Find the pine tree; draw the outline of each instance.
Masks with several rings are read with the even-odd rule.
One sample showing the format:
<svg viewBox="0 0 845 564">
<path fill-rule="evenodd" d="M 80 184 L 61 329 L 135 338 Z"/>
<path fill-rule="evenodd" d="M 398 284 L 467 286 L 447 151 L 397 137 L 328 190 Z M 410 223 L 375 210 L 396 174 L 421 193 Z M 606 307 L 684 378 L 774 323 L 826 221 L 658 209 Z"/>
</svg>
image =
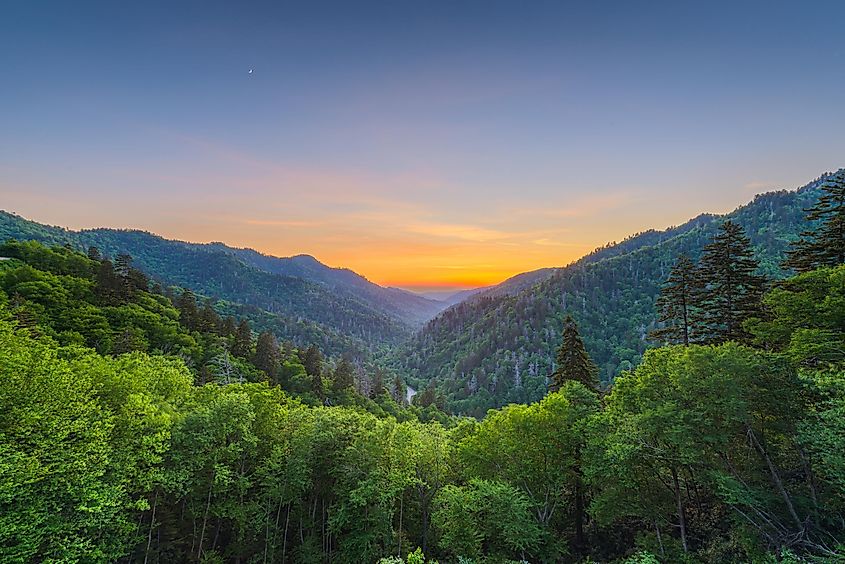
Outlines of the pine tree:
<svg viewBox="0 0 845 564">
<path fill-rule="evenodd" d="M 227 337 L 231 336 L 235 333 L 236 329 L 236 322 L 233 316 L 227 316 L 223 321 L 221 325 L 220 332 L 221 335 Z"/>
<path fill-rule="evenodd" d="M 666 282 L 662 288 L 656 304 L 659 313 L 658 321 L 666 325 L 652 332 L 650 336 L 655 340 L 668 343 L 689 345 L 691 340 L 690 331 L 690 321 L 694 299 L 696 276 L 695 265 L 687 255 L 682 254 L 676 262 Z"/>
<path fill-rule="evenodd" d="M 706 344 L 746 340 L 748 335 L 743 328 L 743 322 L 753 317 L 759 317 L 762 313 L 762 297 L 765 287 L 765 279 L 755 273 L 759 265 L 753 257 L 753 249 L 742 227 L 730 221 L 725 221 L 711 243 L 704 247 L 697 274 L 695 305 L 692 326 Z"/>
<path fill-rule="evenodd" d="M 278 343 L 275 337 L 272 333 L 266 331 L 259 334 L 257 341 L 253 364 L 265 373 L 269 381 L 274 384 L 278 383 L 277 378 L 278 368 L 280 360 L 280 352 Z"/>
<path fill-rule="evenodd" d="M 355 383 L 354 378 L 354 367 L 346 358 L 342 358 L 334 370 L 332 381 L 332 389 L 337 392 L 349 389 L 353 387 Z"/>
<path fill-rule="evenodd" d="M 93 261 L 100 262 L 103 258 L 101 253 L 99 249 L 95 246 L 89 246 L 87 253 L 88 258 Z"/>
<path fill-rule="evenodd" d="M 428 407 L 436 403 L 436 391 L 433 379 L 428 384 L 423 392 L 414 398 L 416 404 L 423 408 Z"/>
<path fill-rule="evenodd" d="M 252 333 L 248 321 L 242 320 L 238 326 L 233 339 L 231 350 L 232 354 L 237 357 L 247 358 L 250 356 L 252 345 Z"/>
<path fill-rule="evenodd" d="M 383 370 L 381 368 L 377 368 L 375 372 L 373 377 L 369 396 L 374 399 L 378 397 L 383 394 L 385 390 L 385 386 Z"/>
<path fill-rule="evenodd" d="M 98 269 L 95 282 L 95 292 L 103 305 L 113 305 L 117 303 L 119 295 L 120 283 L 120 279 L 116 276 L 111 261 L 107 260 L 103 260 Z"/>
<path fill-rule="evenodd" d="M 318 398 L 325 401 L 325 389 L 322 378 L 322 367 L 323 361 L 322 356 L 318 348 L 314 345 L 310 345 L 302 355 L 302 362 L 306 372 L 311 378 L 311 382 L 312 390 Z"/>
<path fill-rule="evenodd" d="M 556 359 L 557 367 L 552 376 L 551 391 L 556 391 L 562 388 L 566 381 L 576 381 L 595 391 L 599 390 L 598 369 L 587 353 L 582 339 L 579 334 L 577 326 L 571 316 L 567 316 L 563 329 L 562 344 L 558 350 Z"/>
<path fill-rule="evenodd" d="M 221 321 L 219 315 L 214 310 L 209 301 L 206 301 L 202 308 L 198 313 L 197 320 L 197 330 L 203 333 L 213 333 L 217 331 Z"/>
<path fill-rule="evenodd" d="M 180 311 L 180 320 L 181 324 L 191 330 L 196 330 L 198 325 L 199 315 L 195 294 L 190 290 L 185 288 L 176 300 L 174 305 Z"/>
<path fill-rule="evenodd" d="M 400 376 L 396 375 L 394 379 L 392 393 L 394 400 L 401 405 L 406 402 L 406 388 L 404 383 Z"/>
<path fill-rule="evenodd" d="M 114 262 L 114 267 L 115 273 L 119 276 L 124 278 L 128 277 L 131 267 L 133 259 L 132 259 L 131 255 L 123 253 L 116 256 Z"/>
<path fill-rule="evenodd" d="M 302 363 L 308 376 L 314 376 L 321 375 L 322 371 L 322 363 L 323 361 L 322 356 L 318 348 L 314 345 L 310 345 L 305 351 L 302 358 Z"/>
<path fill-rule="evenodd" d="M 794 269 L 799 272 L 806 272 L 824 266 L 837 266 L 845 263 L 845 169 L 841 169 L 822 183 L 821 188 L 823 194 L 815 205 L 805 210 L 807 214 L 806 219 L 811 222 L 815 222 L 815 228 L 802 233 L 802 238 L 793 244 L 784 266 Z"/>
</svg>

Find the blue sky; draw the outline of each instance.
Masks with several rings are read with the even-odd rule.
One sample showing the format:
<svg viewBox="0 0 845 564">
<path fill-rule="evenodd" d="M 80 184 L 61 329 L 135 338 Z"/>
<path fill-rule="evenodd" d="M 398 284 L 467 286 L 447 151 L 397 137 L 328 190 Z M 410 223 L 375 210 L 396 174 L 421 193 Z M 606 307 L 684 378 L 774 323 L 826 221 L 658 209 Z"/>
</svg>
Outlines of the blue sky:
<svg viewBox="0 0 845 564">
<path fill-rule="evenodd" d="M 40 221 L 75 227 L 136 227 L 187 240 L 219 240 L 279 255 L 309 253 L 332 265 L 350 267 L 381 283 L 421 289 L 487 284 L 524 270 L 564 264 L 594 247 L 643 229 L 673 225 L 704 211 L 727 211 L 768 189 L 795 187 L 845 163 L 845 61 L 840 30 L 845 4 L 837 2 L 603 2 L 395 1 L 385 2 L 167 2 L 121 3 L 10 1 L 0 9 L 0 206 Z"/>
</svg>

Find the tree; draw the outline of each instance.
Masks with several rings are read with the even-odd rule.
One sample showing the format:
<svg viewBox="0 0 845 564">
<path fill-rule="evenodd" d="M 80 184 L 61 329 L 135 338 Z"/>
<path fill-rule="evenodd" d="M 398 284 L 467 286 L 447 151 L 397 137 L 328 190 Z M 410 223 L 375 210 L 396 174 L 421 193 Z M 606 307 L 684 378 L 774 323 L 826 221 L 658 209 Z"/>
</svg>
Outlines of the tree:
<svg viewBox="0 0 845 564">
<path fill-rule="evenodd" d="M 842 366 L 845 361 L 845 264 L 836 268 L 823 268 L 803 273 L 781 282 L 764 296 L 764 301 L 768 315 L 766 319 L 752 319 L 747 324 L 748 329 L 754 337 L 754 344 L 764 349 L 782 352 L 797 365 L 816 368 L 830 366 Z"/>
<path fill-rule="evenodd" d="M 95 292 L 103 305 L 112 305 L 116 303 L 119 297 L 120 287 L 120 280 L 116 275 L 111 261 L 107 260 L 103 260 L 100 264 L 96 274 L 95 285 Z"/>
<path fill-rule="evenodd" d="M 377 367 L 373 376 L 372 383 L 370 390 L 370 398 L 373 399 L 378 397 L 383 394 L 385 390 L 384 373 L 382 368 Z"/>
<path fill-rule="evenodd" d="M 398 404 L 402 405 L 406 403 L 406 387 L 401 377 L 397 374 L 394 378 L 393 384 L 391 392 L 394 399 Z"/>
<path fill-rule="evenodd" d="M 252 347 L 252 333 L 248 321 L 244 319 L 239 324 L 233 338 L 231 349 L 232 354 L 238 357 L 247 358 L 250 356 Z"/>
<path fill-rule="evenodd" d="M 277 376 L 280 360 L 280 352 L 278 343 L 274 335 L 269 332 L 265 331 L 259 334 L 256 345 L 256 350 L 253 363 L 258 368 L 264 372 L 271 383 L 278 384 Z"/>
<path fill-rule="evenodd" d="M 792 247 L 788 252 L 788 258 L 784 265 L 799 272 L 806 272 L 822 266 L 837 266 L 845 263 L 845 169 L 841 169 L 823 181 L 821 188 L 823 194 L 814 206 L 806 209 L 808 221 L 814 222 L 814 227 L 804 232 L 799 240 L 793 243 Z"/>
<path fill-rule="evenodd" d="M 223 321 L 221 325 L 220 332 L 221 336 L 227 337 L 232 336 L 236 331 L 237 326 L 234 317 L 228 315 Z"/>
<path fill-rule="evenodd" d="M 336 367 L 332 379 L 332 387 L 335 392 L 346 390 L 353 388 L 355 383 L 354 378 L 354 368 L 350 362 L 344 356 L 340 361 Z"/>
<path fill-rule="evenodd" d="M 180 321 L 182 325 L 191 330 L 195 330 L 198 325 L 199 314 L 195 295 L 190 289 L 184 288 L 181 293 L 175 301 L 175 305 L 179 312 Z"/>
<path fill-rule="evenodd" d="M 95 246 L 89 246 L 87 253 L 88 258 L 93 261 L 100 262 L 103 258 L 101 253 L 99 249 Z"/>
<path fill-rule="evenodd" d="M 533 554 L 540 542 L 541 530 L 533 519 L 530 512 L 530 500 L 518 489 L 506 483 L 490 480 L 472 479 L 467 486 L 449 485 L 440 490 L 435 499 L 435 510 L 433 514 L 433 522 L 440 532 L 440 547 L 456 557 L 472 557 L 489 556 L 496 559 L 515 559 L 526 560 L 526 555 Z"/>
<path fill-rule="evenodd" d="M 322 365 L 323 361 L 322 356 L 318 348 L 312 344 L 305 351 L 303 355 L 302 362 L 307 374 L 311 377 L 321 375 L 322 371 Z"/>
<path fill-rule="evenodd" d="M 578 328 L 571 316 L 567 316 L 564 323 L 562 343 L 558 350 L 556 359 L 557 367 L 552 376 L 551 391 L 556 391 L 562 388 L 566 381 L 576 381 L 591 389 L 597 391 L 599 387 L 598 375 L 598 369 L 589 356 L 585 348 L 583 341 L 578 332 Z"/>
<path fill-rule="evenodd" d="M 742 227 L 730 221 L 725 221 L 709 245 L 704 248 L 697 275 L 696 306 L 693 318 L 693 327 L 705 343 L 720 343 L 731 340 L 741 342 L 746 341 L 749 336 L 742 324 L 750 318 L 761 316 L 765 278 L 756 274 L 758 263 L 753 256 L 753 249 Z"/>
<path fill-rule="evenodd" d="M 420 394 L 414 398 L 415 404 L 421 407 L 428 407 L 436 402 L 436 391 L 433 379 Z"/>
<path fill-rule="evenodd" d="M 691 310 L 694 302 L 695 280 L 695 265 L 686 254 L 682 254 L 676 262 L 656 302 L 658 313 L 658 321 L 666 326 L 651 332 L 651 338 L 665 343 L 690 345 L 690 326 Z"/>
<path fill-rule="evenodd" d="M 322 355 L 317 347 L 312 344 L 305 351 L 302 355 L 302 363 L 305 369 L 306 373 L 311 379 L 311 388 L 314 394 L 321 400 L 325 399 L 325 393 L 324 384 L 322 379 L 323 363 Z"/>
<path fill-rule="evenodd" d="M 132 267 L 133 258 L 128 254 L 119 254 L 115 257 L 114 264 L 114 270 L 117 275 L 123 278 L 127 278 Z"/>
</svg>

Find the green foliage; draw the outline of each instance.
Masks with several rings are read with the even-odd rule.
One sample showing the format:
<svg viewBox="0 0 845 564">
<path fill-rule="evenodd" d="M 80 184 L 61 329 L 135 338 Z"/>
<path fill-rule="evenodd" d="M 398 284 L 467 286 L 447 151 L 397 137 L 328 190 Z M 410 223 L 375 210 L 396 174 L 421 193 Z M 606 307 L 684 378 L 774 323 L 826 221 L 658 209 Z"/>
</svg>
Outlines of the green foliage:
<svg viewBox="0 0 845 564">
<path fill-rule="evenodd" d="M 562 388 L 566 383 L 571 381 L 578 382 L 587 387 L 597 391 L 599 386 L 597 375 L 598 369 L 586 351 L 575 322 L 568 316 L 564 323 L 562 342 L 556 357 L 556 368 L 552 375 L 551 391 L 556 391 Z"/>
<path fill-rule="evenodd" d="M 455 557 L 464 556 L 475 558 L 485 555 L 495 558 L 521 558 L 535 550 L 540 540 L 541 530 L 530 514 L 530 503 L 527 497 L 516 488 L 503 482 L 472 479 L 467 486 L 448 485 L 441 490 L 435 500 L 434 523 L 440 533 L 440 546 Z"/>
<path fill-rule="evenodd" d="M 695 265 L 686 254 L 682 254 L 677 260 L 661 290 L 655 304 L 659 313 L 657 320 L 661 327 L 651 332 L 650 337 L 665 344 L 690 344 L 690 329 L 695 299 L 694 295 L 697 287 Z"/>
<path fill-rule="evenodd" d="M 729 341 L 743 342 L 749 337 L 743 326 L 744 321 L 761 314 L 761 301 L 765 284 L 765 278 L 757 274 L 760 265 L 753 255 L 753 248 L 742 227 L 731 221 L 726 221 L 720 227 L 712 242 L 704 247 L 696 274 L 697 289 L 693 294 L 695 308 L 691 311 L 695 340 L 702 343 L 719 343 Z"/>
<path fill-rule="evenodd" d="M 840 365 L 845 361 L 845 265 L 834 268 L 824 268 L 804 273 L 783 282 L 766 295 L 764 301 L 768 315 L 766 318 L 749 320 L 748 326 L 758 346 L 781 351 L 798 364 L 806 366 L 824 366 L 832 363 Z"/>
<path fill-rule="evenodd" d="M 589 356 L 598 364 L 601 382 L 609 383 L 616 375 L 637 365 L 649 344 L 647 333 L 658 328 L 655 301 L 677 258 L 684 253 L 696 262 L 726 218 L 744 229 L 754 249 L 754 259 L 760 263 L 758 274 L 775 279 L 786 277 L 780 266 L 787 248 L 807 226 L 803 209 L 817 202 L 824 177 L 799 190 L 774 192 L 755 197 L 754 201 L 723 217 L 704 215 L 678 227 L 659 232 L 649 231 L 603 248 L 525 287 L 499 293 L 484 293 L 452 307 L 427 324 L 421 332 L 396 352 L 394 364 L 408 374 L 410 383 L 420 390 L 432 379 L 446 398 L 446 407 L 452 412 L 482 418 L 490 407 L 537 401 L 547 392 L 546 381 L 553 371 L 555 352 L 560 343 L 565 319 L 569 314 L 576 321 Z"/>
<path fill-rule="evenodd" d="M 807 210 L 807 219 L 813 227 L 802 234 L 802 238 L 795 242 L 789 253 L 789 257 L 785 265 L 803 273 L 824 266 L 834 267 L 845 264 L 845 168 L 825 179 L 821 186 L 822 194 L 816 203 Z"/>
</svg>

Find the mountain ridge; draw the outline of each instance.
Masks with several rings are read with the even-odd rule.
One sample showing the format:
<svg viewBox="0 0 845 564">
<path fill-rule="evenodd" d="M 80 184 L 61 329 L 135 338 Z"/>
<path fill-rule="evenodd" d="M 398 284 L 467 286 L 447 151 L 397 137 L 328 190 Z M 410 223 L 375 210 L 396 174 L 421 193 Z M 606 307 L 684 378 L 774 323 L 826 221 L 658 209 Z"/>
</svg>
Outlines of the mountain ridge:
<svg viewBox="0 0 845 564">
<path fill-rule="evenodd" d="M 304 262 L 322 276 L 317 280 L 283 273 L 285 260 L 274 257 L 264 257 L 278 272 L 270 272 L 256 266 L 258 251 L 240 252 L 207 244 L 171 240 L 139 229 L 89 229 L 76 231 L 42 224 L 3 210 L 0 214 L 0 239 L 34 240 L 53 245 L 70 245 L 82 250 L 94 245 L 111 257 L 124 252 L 133 256 L 136 266 L 164 284 L 189 288 L 202 295 L 226 301 L 233 307 L 257 308 L 278 319 L 265 325 L 283 326 L 299 337 L 300 345 L 320 334 L 329 351 L 358 353 L 399 342 L 407 337 L 429 313 L 441 309 L 441 305 L 416 296 L 407 301 L 418 308 L 403 311 L 404 294 L 392 289 L 381 288 L 349 270 L 333 269 L 314 260 L 295 258 L 288 262 L 301 267 Z M 340 273 L 332 285 L 330 274 Z"/>
<path fill-rule="evenodd" d="M 746 228 L 761 264 L 761 272 L 775 278 L 784 276 L 779 266 L 788 243 L 806 228 L 804 211 L 818 195 L 818 186 L 828 173 L 797 189 L 767 192 L 726 214 L 701 214 L 680 225 L 661 230 L 648 230 L 631 236 L 618 243 L 606 245 L 563 267 L 550 269 L 540 280 L 513 293 L 489 290 L 445 310 L 402 346 L 393 364 L 405 372 L 418 390 L 433 380 L 449 401 L 452 411 L 481 417 L 487 409 L 513 402 L 528 403 L 538 400 L 546 393 L 546 377 L 554 370 L 554 352 L 559 344 L 563 318 L 570 313 L 579 323 L 588 350 L 600 366 L 603 381 L 609 381 L 617 373 L 637 365 L 648 344 L 645 336 L 655 323 L 654 301 L 676 257 L 683 252 L 695 259 L 723 219 L 731 218 Z"/>
</svg>

